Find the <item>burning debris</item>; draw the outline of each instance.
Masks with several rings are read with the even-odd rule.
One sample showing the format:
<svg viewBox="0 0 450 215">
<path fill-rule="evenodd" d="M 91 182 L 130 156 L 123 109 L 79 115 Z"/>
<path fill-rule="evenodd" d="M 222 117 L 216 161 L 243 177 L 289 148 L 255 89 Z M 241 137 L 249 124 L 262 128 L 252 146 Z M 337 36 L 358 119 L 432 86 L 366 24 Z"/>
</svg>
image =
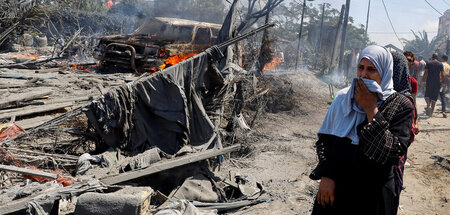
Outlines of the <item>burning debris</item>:
<svg viewBox="0 0 450 215">
<path fill-rule="evenodd" d="M 175 64 L 195 55 L 203 51 L 207 48 L 216 43 L 218 33 L 221 26 L 217 24 L 173 18 L 161 17 L 156 17 L 146 21 L 131 34 L 123 35 L 114 35 L 101 38 L 99 45 L 97 47 L 97 58 L 100 62 L 101 70 L 106 71 L 128 72 L 132 71 L 137 73 L 154 72 Z"/>
<path fill-rule="evenodd" d="M 0 89 L 6 99 L 0 102 L 0 132 L 0 214 L 26 212 L 32 214 L 68 213 L 81 214 L 131 214 L 204 213 L 213 214 L 263 202 L 259 198 L 263 191 L 262 186 L 241 176 L 230 177 L 226 179 L 217 178 L 211 170 L 223 163 L 224 155 L 240 150 L 240 145 L 234 143 L 236 132 L 250 129 L 241 113 L 242 109 L 244 83 L 255 83 L 254 75 L 239 66 L 239 42 L 272 26 L 267 24 L 246 33 L 237 34 L 234 16 L 235 1 L 223 25 L 175 18 L 157 17 L 149 18 L 132 33 L 100 37 L 94 52 L 98 62 L 89 60 L 89 56 L 82 56 L 90 45 L 82 42 L 86 37 L 81 28 L 68 38 L 62 37 L 54 41 L 54 47 L 15 46 L 27 51 L 1 54 Z M 254 93 L 252 100 L 261 95 Z"/>
<path fill-rule="evenodd" d="M 272 61 L 268 63 L 264 66 L 263 70 L 275 70 L 279 64 L 283 62 L 283 58 L 279 57 L 273 57 Z"/>
</svg>

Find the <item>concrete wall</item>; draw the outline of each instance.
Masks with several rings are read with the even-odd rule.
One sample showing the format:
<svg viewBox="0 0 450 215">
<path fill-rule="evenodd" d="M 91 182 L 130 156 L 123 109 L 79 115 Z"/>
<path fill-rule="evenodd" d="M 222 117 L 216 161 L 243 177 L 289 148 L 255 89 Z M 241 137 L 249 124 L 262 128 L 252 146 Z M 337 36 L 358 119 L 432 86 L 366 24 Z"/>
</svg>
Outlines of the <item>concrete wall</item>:
<svg viewBox="0 0 450 215">
<path fill-rule="evenodd" d="M 444 15 L 439 18 L 438 36 L 443 35 L 450 35 L 450 9 L 449 9 L 445 11 Z"/>
</svg>

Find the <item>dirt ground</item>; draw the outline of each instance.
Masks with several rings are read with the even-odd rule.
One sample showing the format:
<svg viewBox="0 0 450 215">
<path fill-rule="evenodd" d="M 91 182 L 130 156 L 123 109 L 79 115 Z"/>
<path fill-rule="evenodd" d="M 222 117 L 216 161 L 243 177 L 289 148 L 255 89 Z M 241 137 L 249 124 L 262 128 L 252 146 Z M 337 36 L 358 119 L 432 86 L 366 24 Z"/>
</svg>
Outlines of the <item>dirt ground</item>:
<svg viewBox="0 0 450 215">
<path fill-rule="evenodd" d="M 237 172 L 243 175 L 250 175 L 262 184 L 266 192 L 261 198 L 266 199 L 266 202 L 239 210 L 232 214 L 310 214 L 311 208 L 318 185 L 318 182 L 310 180 L 308 176 L 311 170 L 318 163 L 313 146 L 316 140 L 316 135 L 331 101 L 329 94 L 328 86 L 309 72 L 303 72 L 299 74 L 275 75 L 265 77 L 285 80 L 292 83 L 293 94 L 292 101 L 295 106 L 292 110 L 275 113 L 265 113 L 251 131 L 244 144 L 251 146 L 251 153 L 244 156 L 236 157 L 226 161 L 219 172 L 224 178 L 231 172 Z M 450 128 L 450 118 L 444 118 L 436 112 L 434 118 L 428 118 L 423 114 L 425 103 L 423 98 L 418 98 L 418 107 L 420 128 L 428 131 L 422 131 L 416 138 L 409 150 L 404 180 L 406 189 L 402 192 L 400 205 L 399 214 L 448 214 L 450 207 L 448 201 L 450 197 L 449 179 L 449 171 L 437 163 L 430 156 L 438 156 L 449 159 L 450 153 L 449 140 L 450 130 L 434 131 L 445 127 Z M 436 108 L 441 109 L 439 101 Z"/>
</svg>

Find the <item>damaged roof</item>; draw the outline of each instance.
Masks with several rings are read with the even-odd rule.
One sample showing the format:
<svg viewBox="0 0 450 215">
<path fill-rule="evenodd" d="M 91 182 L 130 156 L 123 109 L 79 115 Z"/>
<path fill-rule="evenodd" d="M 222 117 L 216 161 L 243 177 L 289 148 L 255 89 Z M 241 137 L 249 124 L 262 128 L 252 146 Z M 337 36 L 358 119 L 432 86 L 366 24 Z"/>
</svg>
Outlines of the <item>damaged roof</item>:
<svg viewBox="0 0 450 215">
<path fill-rule="evenodd" d="M 177 18 L 165 17 L 155 17 L 154 19 L 159 21 L 164 22 L 168 24 L 174 25 L 185 26 L 192 26 L 209 27 L 216 28 L 220 29 L 222 25 L 220 24 L 206 22 L 202 22 L 191 20 Z"/>
</svg>

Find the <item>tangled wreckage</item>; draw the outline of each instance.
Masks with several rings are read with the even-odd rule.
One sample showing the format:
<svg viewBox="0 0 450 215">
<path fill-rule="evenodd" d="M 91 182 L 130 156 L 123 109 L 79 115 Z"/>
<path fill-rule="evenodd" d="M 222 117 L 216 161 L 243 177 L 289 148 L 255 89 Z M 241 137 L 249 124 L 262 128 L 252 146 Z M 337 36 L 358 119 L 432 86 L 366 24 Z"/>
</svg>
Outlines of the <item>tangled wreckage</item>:
<svg viewBox="0 0 450 215">
<path fill-rule="evenodd" d="M 115 70 L 119 71 L 133 71 L 137 73 L 150 72 L 154 72 L 177 63 L 178 60 L 183 60 L 203 51 L 207 48 L 216 43 L 217 37 L 221 26 L 217 24 L 175 18 L 161 17 L 156 17 L 146 21 L 141 25 L 131 34 L 114 35 L 103 37 L 100 41 L 96 49 L 96 57 L 100 62 L 101 69 L 107 71 Z M 177 60 L 176 58 L 182 58 Z"/>
<path fill-rule="evenodd" d="M 28 54 L 9 56 L 13 61 L 5 60 L 0 67 L 4 68 L 0 74 L 0 78 L 9 80 L 7 84 L 1 83 L 0 89 L 19 89 L 0 102 L 0 119 L 10 121 L 2 124 L 0 140 L 0 214 L 20 213 L 41 214 L 212 214 L 262 202 L 259 198 L 264 189 L 260 184 L 237 174 L 221 179 L 215 176 L 212 170 L 218 167 L 228 153 L 239 150 L 239 144 L 224 140 L 234 135 L 232 127 L 248 128 L 241 113 L 243 98 L 240 83 L 245 79 L 255 81 L 253 74 L 241 68 L 236 62 L 236 43 L 271 26 L 267 24 L 248 33 L 233 36 L 233 14 L 231 9 L 219 33 L 217 25 L 206 29 L 195 25 L 190 31 L 191 39 L 184 42 L 197 50 L 187 50 L 186 46 L 177 49 L 196 54 L 179 63 L 160 67 L 171 56 L 175 54 L 174 43 L 148 43 L 149 36 L 142 42 L 143 34 L 122 35 L 102 38 L 99 45 L 101 70 L 109 72 L 115 68 L 143 74 L 138 77 L 122 73 L 105 76 L 87 69 L 92 65 L 68 65 L 73 71 L 62 71 L 61 67 L 41 69 L 30 69 L 30 65 L 42 65 L 57 58 L 34 57 Z M 196 42 L 204 44 L 218 44 L 210 47 L 199 46 Z M 175 20 L 156 18 L 159 23 Z M 97 88 L 101 95 L 93 93 Z M 72 109 L 64 113 L 64 108 Z M 61 52 L 69 47 L 65 45 Z M 108 92 L 106 86 L 111 87 Z"/>
</svg>

